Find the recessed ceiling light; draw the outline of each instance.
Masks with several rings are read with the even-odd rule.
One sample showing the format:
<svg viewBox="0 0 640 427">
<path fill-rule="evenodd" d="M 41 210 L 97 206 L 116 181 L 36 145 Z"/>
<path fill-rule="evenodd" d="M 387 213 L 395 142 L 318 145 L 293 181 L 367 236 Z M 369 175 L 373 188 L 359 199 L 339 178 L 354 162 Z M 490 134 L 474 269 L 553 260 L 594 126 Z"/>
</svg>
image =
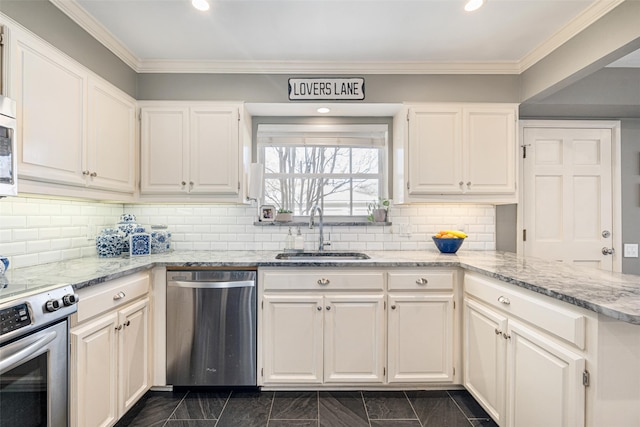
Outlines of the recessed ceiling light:
<svg viewBox="0 0 640 427">
<path fill-rule="evenodd" d="M 474 11 L 478 9 L 484 5 L 485 0 L 469 0 L 465 5 L 464 9 L 469 12 Z"/>
<path fill-rule="evenodd" d="M 324 107 L 319 107 L 317 110 L 318 113 L 325 114 L 329 113 L 331 111 L 330 108 Z"/>
<path fill-rule="evenodd" d="M 192 0 L 192 4 L 196 9 L 201 11 L 205 11 L 209 10 L 210 6 L 207 0 Z"/>
</svg>

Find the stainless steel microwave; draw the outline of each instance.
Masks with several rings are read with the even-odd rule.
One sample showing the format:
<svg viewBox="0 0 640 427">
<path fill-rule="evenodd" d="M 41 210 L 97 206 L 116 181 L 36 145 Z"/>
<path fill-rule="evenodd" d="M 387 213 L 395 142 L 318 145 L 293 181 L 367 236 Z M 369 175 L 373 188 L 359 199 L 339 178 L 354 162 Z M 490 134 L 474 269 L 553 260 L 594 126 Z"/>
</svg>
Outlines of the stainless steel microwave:
<svg viewBox="0 0 640 427">
<path fill-rule="evenodd" d="M 16 104 L 14 100 L 0 95 L 0 196 L 17 195 L 17 162 L 16 139 L 15 135 L 16 131 Z"/>
</svg>

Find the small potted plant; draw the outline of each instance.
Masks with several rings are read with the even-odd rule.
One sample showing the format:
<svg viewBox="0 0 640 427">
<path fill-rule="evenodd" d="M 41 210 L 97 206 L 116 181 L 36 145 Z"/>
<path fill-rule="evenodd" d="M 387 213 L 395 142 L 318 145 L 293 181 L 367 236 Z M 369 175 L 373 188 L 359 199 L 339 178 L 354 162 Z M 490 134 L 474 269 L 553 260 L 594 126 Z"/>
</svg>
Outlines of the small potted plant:
<svg viewBox="0 0 640 427">
<path fill-rule="evenodd" d="M 388 211 L 390 204 L 390 200 L 386 199 L 379 198 L 378 200 L 373 202 L 369 203 L 368 208 L 368 217 L 369 221 L 378 222 L 387 222 L 388 215 Z"/>
<path fill-rule="evenodd" d="M 275 221 L 280 222 L 291 222 L 293 219 L 293 213 L 291 210 L 284 208 L 279 208 L 277 212 L 275 219 Z"/>
</svg>

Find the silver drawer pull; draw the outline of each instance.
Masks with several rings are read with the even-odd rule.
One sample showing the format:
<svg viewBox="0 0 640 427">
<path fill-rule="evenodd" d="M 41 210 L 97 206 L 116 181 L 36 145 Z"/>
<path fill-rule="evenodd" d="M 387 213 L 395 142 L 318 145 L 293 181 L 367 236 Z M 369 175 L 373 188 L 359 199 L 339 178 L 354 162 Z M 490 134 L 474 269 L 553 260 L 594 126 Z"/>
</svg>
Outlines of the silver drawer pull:
<svg viewBox="0 0 640 427">
<path fill-rule="evenodd" d="M 425 278 L 421 278 L 417 280 L 416 279 L 416 284 L 419 285 L 426 285 L 428 282 L 429 281 Z"/>
<path fill-rule="evenodd" d="M 325 286 L 330 284 L 330 280 L 325 278 L 322 278 L 317 281 L 318 286 L 319 285 L 321 285 Z"/>
<path fill-rule="evenodd" d="M 113 296 L 113 300 L 117 300 L 115 301 L 122 299 L 126 297 L 126 294 L 122 291 L 117 294 Z"/>
<path fill-rule="evenodd" d="M 500 296 L 497 301 L 503 304 L 508 305 L 510 304 L 510 300 L 507 298 L 503 296 Z"/>
</svg>

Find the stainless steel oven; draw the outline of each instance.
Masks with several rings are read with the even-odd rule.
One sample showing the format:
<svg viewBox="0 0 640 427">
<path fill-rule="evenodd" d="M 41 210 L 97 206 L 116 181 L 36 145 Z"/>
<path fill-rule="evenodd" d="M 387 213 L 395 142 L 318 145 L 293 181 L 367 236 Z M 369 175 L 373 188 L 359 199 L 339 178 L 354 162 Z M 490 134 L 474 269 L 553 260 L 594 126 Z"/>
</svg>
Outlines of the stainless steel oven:
<svg viewBox="0 0 640 427">
<path fill-rule="evenodd" d="M 71 287 L 67 286 L 39 294 L 13 300 L 0 304 L 0 426 L 40 427 L 68 427 L 69 417 L 68 385 L 69 381 L 69 328 L 68 317 L 77 310 L 76 306 L 77 298 Z"/>
<path fill-rule="evenodd" d="M 17 195 L 17 161 L 16 140 L 15 136 L 16 128 L 16 104 L 14 100 L 0 95 L 0 197 L 10 195 Z"/>
</svg>

